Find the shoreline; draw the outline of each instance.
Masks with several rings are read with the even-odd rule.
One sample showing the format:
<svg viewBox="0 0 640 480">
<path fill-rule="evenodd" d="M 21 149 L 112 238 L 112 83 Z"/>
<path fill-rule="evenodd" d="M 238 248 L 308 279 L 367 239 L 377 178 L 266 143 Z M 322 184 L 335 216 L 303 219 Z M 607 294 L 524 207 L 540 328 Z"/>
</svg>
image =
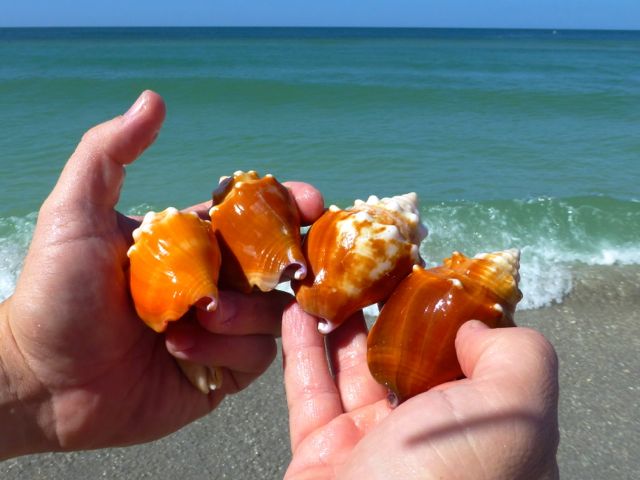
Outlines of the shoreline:
<svg viewBox="0 0 640 480">
<path fill-rule="evenodd" d="M 640 367 L 640 267 L 636 265 L 593 266 L 579 265 L 572 269 L 574 286 L 562 303 L 541 309 L 516 312 L 517 324 L 539 330 L 552 342 L 558 354 L 560 369 L 560 399 L 559 414 L 561 437 L 558 455 L 561 478 L 568 479 L 634 478 L 640 468 L 640 459 L 637 455 L 637 433 L 640 429 L 640 420 L 637 416 L 640 406 L 637 378 Z"/>
<path fill-rule="evenodd" d="M 574 287 L 561 303 L 534 310 L 524 310 L 516 312 L 516 324 L 538 329 L 552 342 L 560 359 L 560 419 L 561 439 L 558 456 L 562 479 L 633 478 L 640 468 L 640 460 L 634 450 L 637 440 L 634 435 L 640 428 L 637 374 L 640 368 L 640 266 L 580 266 L 573 267 Z M 27 478 L 94 478 L 101 475 L 111 478 L 200 479 L 205 477 L 219 479 L 239 479 L 243 478 L 282 479 L 290 458 L 286 402 L 282 380 L 282 359 L 281 352 L 265 374 L 247 389 L 234 397 L 230 397 L 212 414 L 163 439 L 143 445 L 83 452 L 32 455 L 0 462 L 0 477 L 7 480 Z"/>
</svg>

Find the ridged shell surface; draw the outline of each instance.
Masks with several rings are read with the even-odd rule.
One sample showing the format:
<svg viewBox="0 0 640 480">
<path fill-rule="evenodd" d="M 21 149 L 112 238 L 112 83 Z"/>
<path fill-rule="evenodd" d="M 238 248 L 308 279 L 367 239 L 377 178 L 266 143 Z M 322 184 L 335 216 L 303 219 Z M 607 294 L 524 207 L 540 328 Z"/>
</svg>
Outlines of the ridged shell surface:
<svg viewBox="0 0 640 480">
<path fill-rule="evenodd" d="M 514 326 L 513 316 L 516 305 L 522 296 L 518 286 L 519 252 L 514 249 L 469 258 L 457 252 L 444 261 L 444 265 L 429 269 L 416 266 L 413 271 L 397 288 L 382 308 L 378 318 L 368 335 L 368 364 L 373 377 L 392 391 L 400 402 L 442 383 L 462 377 L 462 371 L 457 359 L 455 347 L 455 338 L 460 325 L 471 319 L 481 320 L 491 328 Z"/>
<path fill-rule="evenodd" d="M 277 284 L 291 276 L 302 278 L 306 275 L 307 267 L 301 248 L 300 219 L 297 207 L 289 191 L 270 174 L 261 178 L 255 171 L 244 172 L 238 171 L 231 177 L 223 177 L 218 188 L 213 192 L 213 205 L 210 211 L 211 223 L 220 247 L 223 258 L 220 277 L 220 285 L 248 293 L 255 287 L 262 291 L 269 291 L 275 288 Z"/>
<path fill-rule="evenodd" d="M 426 235 L 426 229 L 420 222 L 415 192 L 403 195 L 382 199 L 372 196 L 365 202 L 359 200 L 350 208 L 342 210 L 332 205 L 311 227 L 303 244 L 303 250 L 308 262 L 309 272 L 304 281 L 292 282 L 297 301 L 304 310 L 320 319 L 318 327 L 322 333 L 329 333 L 357 311 L 369 305 L 385 300 L 399 282 L 411 272 L 413 266 L 422 262 L 419 253 L 419 244 Z"/>
<path fill-rule="evenodd" d="M 149 212 L 145 217 L 140 227 L 133 232 L 134 242 L 128 252 L 130 263 L 130 289 L 137 313 L 145 323 L 158 332 L 165 330 L 168 322 L 176 320 L 183 316 L 193 304 L 197 304 L 209 310 L 214 310 L 217 305 L 218 292 L 217 285 L 220 263 L 220 252 L 214 236 L 211 231 L 210 222 L 200 219 L 196 213 L 181 212 L 174 208 L 169 208 L 159 213 Z"/>
</svg>

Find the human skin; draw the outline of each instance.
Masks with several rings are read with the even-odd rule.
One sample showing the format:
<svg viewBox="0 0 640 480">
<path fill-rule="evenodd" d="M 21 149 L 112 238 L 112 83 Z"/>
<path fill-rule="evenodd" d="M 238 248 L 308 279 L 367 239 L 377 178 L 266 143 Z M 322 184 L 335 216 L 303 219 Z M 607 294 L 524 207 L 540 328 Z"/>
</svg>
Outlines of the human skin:
<svg viewBox="0 0 640 480">
<path fill-rule="evenodd" d="M 127 113 L 95 127 L 86 133 L 65 167 L 55 187 L 41 207 L 34 235 L 13 295 L 0 306 L 0 459 L 34 452 L 87 449 L 144 442 L 166 435 L 213 410 L 225 397 L 245 387 L 269 366 L 276 354 L 275 337 L 280 335 L 282 310 L 292 297 L 282 291 L 247 295 L 222 290 L 216 312 L 196 312 L 197 321 L 176 323 L 163 335 L 154 332 L 137 317 L 128 292 L 126 252 L 131 243 L 131 232 L 140 222 L 115 211 L 127 164 L 131 163 L 155 140 L 165 116 L 165 106 L 159 95 L 146 90 Z M 206 395 L 193 388 L 176 365 L 175 357 L 223 368 L 223 387 Z M 320 192 L 305 183 L 288 183 L 304 222 L 312 222 L 323 210 Z M 190 208 L 204 214 L 207 202 Z"/>
<path fill-rule="evenodd" d="M 456 340 L 457 355 L 466 378 L 441 385 L 391 408 L 385 389 L 373 380 L 366 365 L 366 324 L 361 316 L 352 318 L 325 338 L 316 329 L 317 320 L 303 312 L 297 304 L 292 304 L 285 312 L 282 329 L 285 384 L 289 411 L 292 458 L 285 480 L 321 479 L 527 479 L 558 478 L 556 452 L 559 439 L 557 416 L 558 395 L 557 358 L 553 348 L 540 333 L 526 328 L 490 329 L 478 321 L 467 322 L 460 328 Z"/>
</svg>

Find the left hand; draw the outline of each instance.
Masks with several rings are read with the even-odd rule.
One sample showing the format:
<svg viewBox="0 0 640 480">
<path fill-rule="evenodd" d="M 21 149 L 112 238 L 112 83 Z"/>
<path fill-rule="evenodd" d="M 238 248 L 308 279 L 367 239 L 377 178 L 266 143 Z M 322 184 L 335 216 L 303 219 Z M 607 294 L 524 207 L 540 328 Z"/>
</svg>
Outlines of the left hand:
<svg viewBox="0 0 640 480">
<path fill-rule="evenodd" d="M 174 431 L 215 408 L 226 395 L 241 390 L 266 369 L 276 355 L 275 336 L 279 335 L 282 310 L 291 297 L 283 292 L 245 295 L 221 291 L 218 311 L 211 313 L 198 312 L 199 321 L 173 327 L 164 335 L 157 335 L 137 317 L 128 292 L 126 252 L 131 243 L 131 232 L 139 223 L 114 211 L 124 178 L 124 166 L 132 162 L 154 141 L 165 117 L 164 103 L 156 93 L 145 91 L 128 112 L 88 131 L 66 165 L 55 188 L 41 207 L 34 236 L 13 296 L 0 306 L 0 458 L 39 451 L 85 449 L 149 441 Z M 196 362 L 224 367 L 223 387 L 205 396 L 185 379 L 169 351 L 175 356 Z M 322 212 L 321 194 L 310 185 L 295 183 L 288 185 L 305 220 L 312 221 Z"/>
</svg>

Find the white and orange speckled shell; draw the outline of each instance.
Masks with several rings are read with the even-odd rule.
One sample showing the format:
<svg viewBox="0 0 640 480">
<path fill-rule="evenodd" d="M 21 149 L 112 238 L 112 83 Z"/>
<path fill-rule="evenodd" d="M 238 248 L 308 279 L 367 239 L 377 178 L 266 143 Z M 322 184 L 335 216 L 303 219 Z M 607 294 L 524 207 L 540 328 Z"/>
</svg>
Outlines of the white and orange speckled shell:
<svg viewBox="0 0 640 480">
<path fill-rule="evenodd" d="M 422 263 L 419 253 L 420 242 L 426 235 L 426 229 L 420 221 L 416 193 L 410 193 L 389 198 L 370 197 L 366 202 L 357 200 L 353 206 L 344 210 L 331 206 L 311 227 L 303 244 L 303 251 L 307 259 L 309 271 L 305 280 L 292 282 L 297 301 L 304 310 L 320 319 L 318 327 L 322 333 L 329 333 L 355 312 L 369 305 L 385 300 L 399 282 L 411 272 L 413 265 Z"/>
</svg>

